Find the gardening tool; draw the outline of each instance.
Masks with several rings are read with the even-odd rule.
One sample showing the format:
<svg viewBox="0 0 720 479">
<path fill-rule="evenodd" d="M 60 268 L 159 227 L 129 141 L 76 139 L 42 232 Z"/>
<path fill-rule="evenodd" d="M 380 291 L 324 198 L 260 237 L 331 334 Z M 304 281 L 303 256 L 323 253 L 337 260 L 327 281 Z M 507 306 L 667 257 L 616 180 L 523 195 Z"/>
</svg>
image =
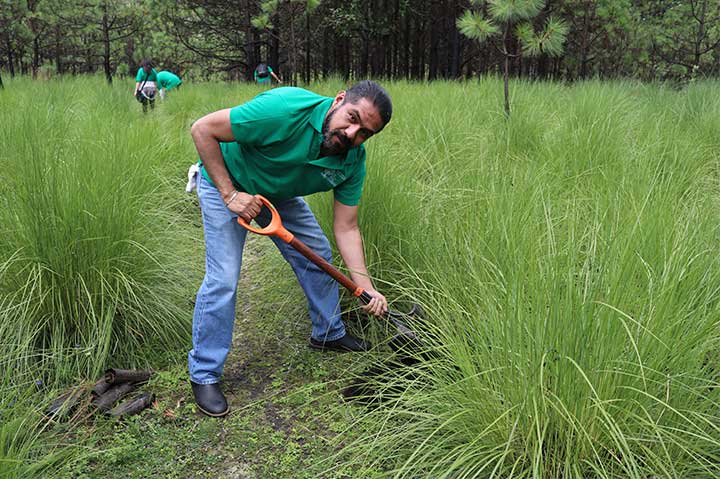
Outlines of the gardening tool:
<svg viewBox="0 0 720 479">
<path fill-rule="evenodd" d="M 272 217 L 270 222 L 265 228 L 255 228 L 238 215 L 238 223 L 246 229 L 254 233 L 267 236 L 275 236 L 292 247 L 331 276 L 365 304 L 371 302 L 372 296 L 362 288 L 299 240 L 289 231 L 283 227 L 280 215 L 271 202 L 261 195 L 254 195 L 270 210 Z M 414 349 L 420 346 L 417 336 L 401 319 L 407 316 L 422 316 L 419 306 L 414 305 L 409 313 L 405 314 L 389 310 L 384 314 L 385 318 L 394 324 L 398 332 L 389 342 L 390 347 L 396 351 L 407 349 Z"/>
</svg>

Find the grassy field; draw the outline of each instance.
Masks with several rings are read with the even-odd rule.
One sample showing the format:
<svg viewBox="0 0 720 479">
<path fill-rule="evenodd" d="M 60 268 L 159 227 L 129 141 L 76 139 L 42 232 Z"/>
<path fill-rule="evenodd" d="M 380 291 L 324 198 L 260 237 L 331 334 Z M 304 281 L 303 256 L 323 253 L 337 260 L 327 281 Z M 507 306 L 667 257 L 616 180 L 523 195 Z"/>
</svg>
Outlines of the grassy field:
<svg viewBox="0 0 720 479">
<path fill-rule="evenodd" d="M 418 301 L 426 311 L 427 320 L 414 323 L 431 357 L 410 370 L 389 369 L 372 384 L 373 396 L 384 400 L 368 408 L 341 400 L 339 388 L 368 365 L 387 360 L 386 329 L 379 321 L 351 323 L 379 344 L 377 351 L 358 357 L 311 354 L 304 345 L 310 327 L 301 293 L 267 240 L 253 241 L 243 275 L 233 356 L 228 362 L 226 380 L 235 414 L 223 422 L 203 418 L 193 408 L 184 368 L 194 293 L 202 274 L 202 233 L 195 199 L 183 192 L 186 169 L 195 156 L 188 132 L 193 118 L 249 99 L 259 90 L 251 85 L 186 85 L 146 116 L 130 95 L 131 84 L 106 87 L 98 77 L 37 83 L 17 78 L 0 91 L 1 222 L 0 275 L 1 386 L 0 415 L 14 419 L 0 422 L 0 477 L 123 477 L 354 478 L 524 478 L 706 478 L 720 476 L 720 394 L 717 369 L 720 271 L 717 257 L 720 141 L 720 85 L 708 81 L 680 90 L 636 83 L 512 84 L 513 117 L 504 118 L 499 80 L 489 78 L 467 83 L 387 83 L 395 106 L 394 119 L 382 134 L 368 142 L 368 171 L 360 217 L 371 272 L 398 310 Z M 150 367 L 159 372 L 150 384 L 159 404 L 141 417 L 121 422 L 99 419 L 73 425 L 45 423 L 37 412 L 64 385 L 92 379 L 109 366 Z M 313 208 L 329 232 L 331 195 L 311 197 Z M 311 87 L 332 96 L 343 84 L 336 80 Z"/>
</svg>

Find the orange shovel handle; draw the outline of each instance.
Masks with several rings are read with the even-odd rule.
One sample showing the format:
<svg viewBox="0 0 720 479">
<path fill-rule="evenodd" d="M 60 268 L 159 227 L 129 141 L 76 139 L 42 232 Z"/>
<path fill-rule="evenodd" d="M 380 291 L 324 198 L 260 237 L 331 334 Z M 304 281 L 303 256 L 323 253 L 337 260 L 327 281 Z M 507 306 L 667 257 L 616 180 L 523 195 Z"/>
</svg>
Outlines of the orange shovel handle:
<svg viewBox="0 0 720 479">
<path fill-rule="evenodd" d="M 251 225 L 246 221 L 242 217 L 238 216 L 238 223 L 246 229 L 257 234 L 269 236 L 276 236 L 288 244 L 293 240 L 294 235 L 284 228 L 279 214 L 272 203 L 263 196 L 258 194 L 254 196 L 259 199 L 270 211 L 272 216 L 270 223 L 264 228 L 257 228 Z"/>
<path fill-rule="evenodd" d="M 268 236 L 276 236 L 286 243 L 287 243 L 300 253 L 327 273 L 351 292 L 354 296 L 359 297 L 366 303 L 372 298 L 369 295 L 349 278 L 312 250 L 283 227 L 280 216 L 272 203 L 261 195 L 255 195 L 271 212 L 272 217 L 269 225 L 264 228 L 257 228 L 252 226 L 241 217 L 238 217 L 238 223 L 246 229 L 257 234 Z"/>
<path fill-rule="evenodd" d="M 346 288 L 363 303 L 367 304 L 372 300 L 372 296 L 348 277 L 319 255 L 283 227 L 280 216 L 272 203 L 261 195 L 255 195 L 271 212 L 272 217 L 269 225 L 264 228 L 256 228 L 252 226 L 242 218 L 238 216 L 238 223 L 246 229 L 257 234 L 269 236 L 276 236 L 296 250 L 327 273 L 338 282 Z M 410 340 L 416 342 L 416 337 L 410 328 L 401 321 L 402 314 L 389 310 L 383 316 L 395 324 L 399 331 L 399 336 L 404 337 L 403 342 Z"/>
</svg>

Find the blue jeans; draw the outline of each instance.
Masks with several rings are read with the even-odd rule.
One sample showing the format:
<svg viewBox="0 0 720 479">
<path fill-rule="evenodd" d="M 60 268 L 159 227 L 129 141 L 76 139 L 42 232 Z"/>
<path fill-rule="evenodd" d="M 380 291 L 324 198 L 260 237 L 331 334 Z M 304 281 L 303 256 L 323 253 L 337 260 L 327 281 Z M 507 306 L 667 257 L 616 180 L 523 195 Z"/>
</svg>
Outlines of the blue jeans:
<svg viewBox="0 0 720 479">
<path fill-rule="evenodd" d="M 198 194 L 203 220 L 206 251 L 205 276 L 196 298 L 192 331 L 193 347 L 188 356 L 190 379 L 197 384 L 211 384 L 219 381 L 231 343 L 235 314 L 237 286 L 240 274 L 243 248 L 247 231 L 237 223 L 237 216 L 226 207 L 217 189 L 198 173 Z M 345 328 L 340 316 L 338 285 L 331 277 L 287 244 L 276 238 L 271 237 L 283 256 L 290 264 L 306 295 L 312 326 L 311 336 L 317 340 L 325 341 L 338 339 L 345 335 Z M 330 244 L 306 202 L 301 198 L 292 198 L 275 205 L 285 227 L 304 243 L 329 262 L 332 258 Z M 271 215 L 266 207 L 255 220 L 263 227 L 269 223 Z"/>
</svg>

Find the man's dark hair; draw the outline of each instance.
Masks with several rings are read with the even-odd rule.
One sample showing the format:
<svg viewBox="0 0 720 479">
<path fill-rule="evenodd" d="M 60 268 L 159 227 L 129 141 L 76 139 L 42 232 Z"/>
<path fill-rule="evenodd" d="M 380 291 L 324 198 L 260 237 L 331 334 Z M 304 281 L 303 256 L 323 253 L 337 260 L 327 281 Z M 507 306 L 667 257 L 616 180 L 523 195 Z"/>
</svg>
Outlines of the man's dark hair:
<svg viewBox="0 0 720 479">
<path fill-rule="evenodd" d="M 344 101 L 355 105 L 361 98 L 366 98 L 377 108 L 383 123 L 379 131 L 390 121 L 392 114 L 392 102 L 386 90 L 374 81 L 368 80 L 363 80 L 350 87 L 345 93 L 345 97 Z"/>
<path fill-rule="evenodd" d="M 146 74 L 150 74 L 153 67 L 153 65 L 150 59 L 143 59 L 140 64 Z"/>
</svg>

